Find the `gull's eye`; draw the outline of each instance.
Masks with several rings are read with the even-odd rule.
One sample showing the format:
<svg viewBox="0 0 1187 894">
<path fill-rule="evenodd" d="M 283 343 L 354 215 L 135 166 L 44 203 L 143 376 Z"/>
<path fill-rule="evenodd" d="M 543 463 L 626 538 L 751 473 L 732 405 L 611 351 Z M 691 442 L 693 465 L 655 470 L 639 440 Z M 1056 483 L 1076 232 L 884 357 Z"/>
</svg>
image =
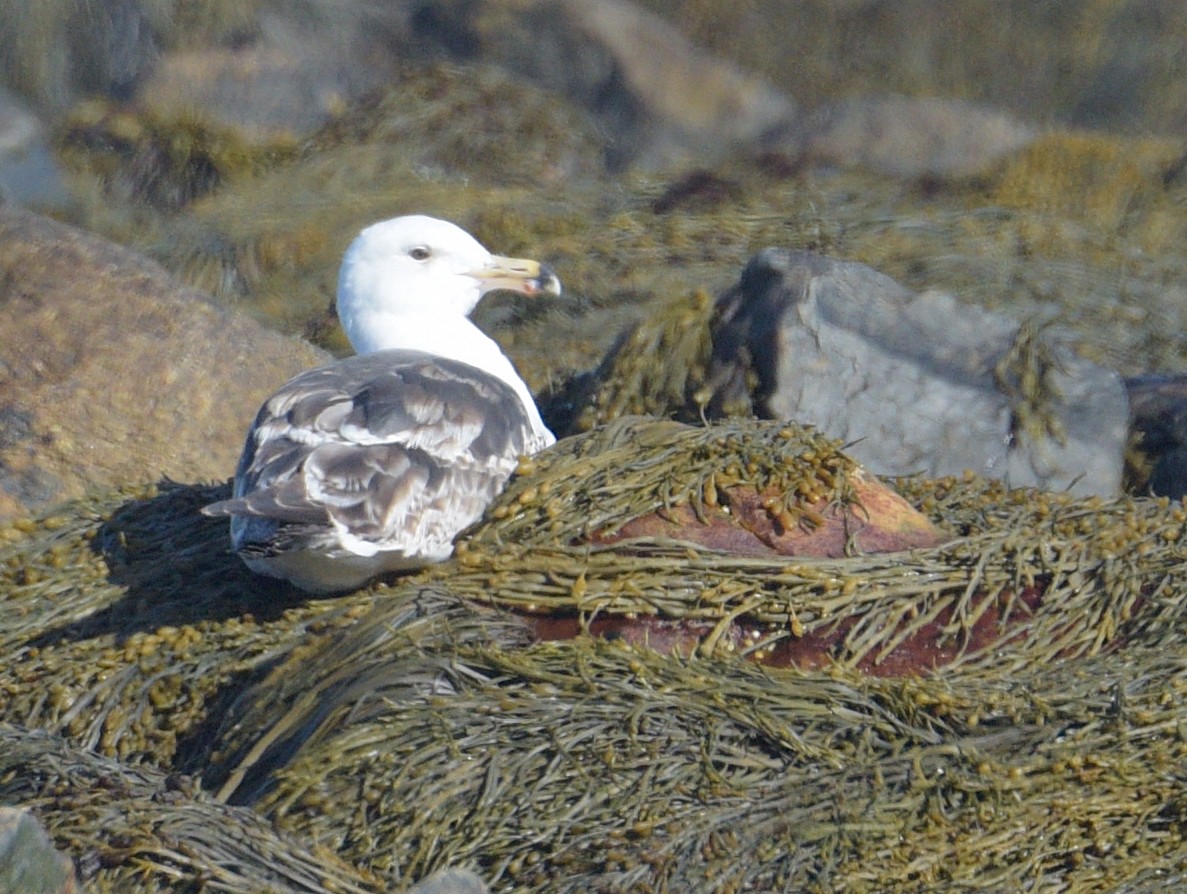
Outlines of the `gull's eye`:
<svg viewBox="0 0 1187 894">
<path fill-rule="evenodd" d="M 429 249 L 422 246 L 411 248 L 409 255 L 412 259 L 419 261 L 427 260 L 432 255 Z"/>
</svg>

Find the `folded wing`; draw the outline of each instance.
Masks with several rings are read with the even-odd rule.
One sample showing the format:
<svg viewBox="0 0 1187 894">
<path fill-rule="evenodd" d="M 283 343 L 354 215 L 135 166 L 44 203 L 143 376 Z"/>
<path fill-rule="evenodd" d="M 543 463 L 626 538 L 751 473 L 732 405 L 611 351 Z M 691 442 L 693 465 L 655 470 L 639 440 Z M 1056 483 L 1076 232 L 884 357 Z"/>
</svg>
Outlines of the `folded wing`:
<svg viewBox="0 0 1187 894">
<path fill-rule="evenodd" d="M 204 508 L 206 515 L 230 515 L 235 549 L 258 556 L 311 548 L 333 555 L 371 556 L 385 551 L 432 561 L 449 556 L 455 535 L 478 518 L 511 474 L 520 456 L 541 448 L 518 394 L 498 377 L 460 362 L 411 351 L 383 351 L 350 358 L 295 376 L 263 405 L 247 439 L 237 472 L 233 498 Z"/>
</svg>

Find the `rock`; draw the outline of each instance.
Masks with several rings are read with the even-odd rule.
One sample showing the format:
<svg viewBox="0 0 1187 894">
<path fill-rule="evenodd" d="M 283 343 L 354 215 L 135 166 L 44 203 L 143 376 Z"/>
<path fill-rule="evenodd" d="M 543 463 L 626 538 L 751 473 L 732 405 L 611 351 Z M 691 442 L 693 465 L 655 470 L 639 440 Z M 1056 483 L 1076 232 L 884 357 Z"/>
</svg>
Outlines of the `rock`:
<svg viewBox="0 0 1187 894">
<path fill-rule="evenodd" d="M 61 173 L 53 157 L 40 121 L 10 92 L 0 88 L 0 204 L 13 203 L 46 210 L 61 210 L 70 206 L 70 199 L 62 180 Z"/>
<path fill-rule="evenodd" d="M 201 293 L 178 286 L 160 267 L 125 249 L 23 210 L 0 208 L 0 422 L 0 518 L 28 513 L 94 488 L 168 477 L 183 480 L 223 478 L 232 473 L 247 427 L 263 399 L 288 377 L 327 358 L 319 349 L 268 330 L 246 316 L 214 306 Z"/>
<path fill-rule="evenodd" d="M 671 20 L 690 40 L 763 76 L 812 109 L 842 97 L 886 93 L 968 97 L 1034 121 L 1122 133 L 1180 134 L 1185 123 L 1187 80 L 1182 77 L 1181 35 L 1187 25 L 1187 9 L 1178 4 L 1141 0 L 1118 0 L 1099 10 L 1072 3 L 1039 4 L 1017 0 L 989 4 L 976 0 L 899 0 L 893 3 L 825 0 L 749 0 L 745 3 L 673 3 L 662 0 L 637 0 Z"/>
<path fill-rule="evenodd" d="M 708 162 L 739 146 L 753 145 L 772 130 L 793 135 L 799 112 L 795 103 L 761 79 L 694 47 L 665 21 L 622 0 L 515 0 L 474 0 L 470 3 L 426 2 L 412 19 L 415 38 L 454 58 L 497 64 L 561 93 L 599 119 L 609 138 L 608 162 L 614 169 L 633 164 L 659 168 L 693 158 Z"/>
<path fill-rule="evenodd" d="M 319 56 L 305 48 L 288 49 L 259 45 L 235 48 L 213 47 L 180 52 L 164 57 L 138 97 L 147 108 L 168 114 L 180 108 L 201 110 L 204 120 L 229 128 L 251 141 L 262 142 L 281 137 L 299 137 L 312 132 L 343 106 L 359 90 L 351 89 L 352 73 L 335 64 L 334 56 Z"/>
<path fill-rule="evenodd" d="M 11 38 L 0 49 L 0 81 L 21 90 L 44 111 L 58 115 L 84 99 L 135 100 L 136 107 L 173 116 L 183 112 L 214 125 L 232 127 L 244 138 L 270 140 L 281 134 L 306 135 L 333 113 L 343 101 L 384 83 L 402 61 L 407 40 L 404 30 L 410 4 L 311 3 L 288 9 L 254 0 L 193 4 L 122 0 L 98 4 L 45 0 L 35 12 L 0 6 L 0 32 Z"/>
<path fill-rule="evenodd" d="M 1125 382 L 1132 413 L 1132 429 L 1136 440 L 1129 472 L 1133 489 L 1138 492 L 1146 492 L 1178 500 L 1187 495 L 1187 375 L 1152 375 L 1128 378 Z"/>
<path fill-rule="evenodd" d="M 595 533 L 592 541 L 602 544 L 643 537 L 682 541 L 739 556 L 793 555 L 837 558 L 856 552 L 868 554 L 934 546 L 951 538 L 882 482 L 859 467 L 848 473 L 852 502 L 837 501 L 832 494 L 807 497 L 798 492 L 788 493 L 775 488 L 756 490 L 753 486 L 735 485 L 718 489 L 713 506 L 690 502 L 638 516 L 616 526 L 611 534 Z"/>
<path fill-rule="evenodd" d="M 0 891 L 27 894 L 70 894 L 79 890 L 71 860 L 56 850 L 47 833 L 28 811 L 13 807 L 0 807 Z"/>
<path fill-rule="evenodd" d="M 0 67 L 5 83 L 33 100 L 41 111 L 61 112 L 83 98 L 102 96 L 119 100 L 131 100 L 144 77 L 150 73 L 162 52 L 179 45 L 203 45 L 241 40 L 252 32 L 260 1 L 198 3 L 159 3 L 154 0 L 113 0 L 103 3 L 79 3 L 74 0 L 46 0 L 35 7 L 0 5 L 0 33 L 6 36 L 0 49 Z"/>
<path fill-rule="evenodd" d="M 402 57 L 390 44 L 401 45 L 406 3 L 391 3 L 381 10 L 360 4 L 342 5 L 312 16 L 305 9 L 288 15 L 276 8 L 260 15 L 251 40 L 231 45 L 212 45 L 184 48 L 164 55 L 137 94 L 138 104 L 167 116 L 176 114 L 179 109 L 195 111 L 210 124 L 229 128 L 245 140 L 262 143 L 307 135 L 344 109 L 347 103 L 395 78 Z"/>
<path fill-rule="evenodd" d="M 958 303 L 945 293 L 914 294 L 872 268 L 807 252 L 770 248 L 753 257 L 737 284 L 720 299 L 714 333 L 713 381 L 717 389 L 710 410 L 748 400 L 760 417 L 793 419 L 847 442 L 846 452 L 878 474 L 944 476 L 970 470 L 1011 484 L 1086 494 L 1114 494 L 1119 490 L 1128 423 L 1128 400 L 1118 374 L 1079 358 L 1058 332 L 1020 324 L 1006 316 Z"/>
<path fill-rule="evenodd" d="M 449 869 L 437 873 L 423 880 L 408 890 L 408 894 L 487 894 L 489 889 L 480 877 L 468 870 L 460 869 Z"/>
<path fill-rule="evenodd" d="M 807 122 L 807 150 L 811 160 L 842 165 L 860 165 L 889 175 L 905 177 L 966 175 L 985 169 L 998 159 L 1029 144 L 1037 134 L 1036 129 L 1004 113 L 977 104 L 951 99 L 890 96 L 852 99 L 831 104 L 812 113 Z M 793 147 L 805 138 L 797 133 Z"/>
</svg>

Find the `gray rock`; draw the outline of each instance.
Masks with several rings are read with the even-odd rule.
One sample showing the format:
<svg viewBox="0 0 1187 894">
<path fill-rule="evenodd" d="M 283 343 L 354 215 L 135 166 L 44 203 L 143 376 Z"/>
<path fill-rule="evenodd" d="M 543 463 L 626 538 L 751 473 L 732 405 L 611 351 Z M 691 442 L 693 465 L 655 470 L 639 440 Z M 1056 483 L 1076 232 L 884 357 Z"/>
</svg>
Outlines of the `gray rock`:
<svg viewBox="0 0 1187 894">
<path fill-rule="evenodd" d="M 17 204 L 44 210 L 60 210 L 69 207 L 71 200 L 62 178 L 61 172 L 53 156 L 40 121 L 10 92 L 0 88 L 0 204 Z"/>
<path fill-rule="evenodd" d="M 703 163 L 718 159 L 737 147 L 757 145 L 764 136 L 778 130 L 784 142 L 791 139 L 799 113 L 797 105 L 763 80 L 693 46 L 664 20 L 623 0 L 476 0 L 464 4 L 443 0 L 422 3 L 413 23 L 418 41 L 449 57 L 498 65 L 568 97 L 601 122 L 610 143 L 608 161 L 614 169 L 632 164 L 656 168 L 692 159 Z"/>
<path fill-rule="evenodd" d="M 775 247 L 760 252 L 746 267 L 738 284 L 722 297 L 714 337 L 714 381 L 718 383 L 716 406 L 749 398 L 759 415 L 811 423 L 829 435 L 850 442 L 847 452 L 878 474 L 949 475 L 968 469 L 1021 487 L 1030 485 L 1082 494 L 1113 494 L 1119 490 L 1128 422 L 1128 400 L 1118 374 L 1080 359 L 1055 330 L 1023 326 L 1008 317 L 960 304 L 941 293 L 914 294 L 868 266 Z"/>
<path fill-rule="evenodd" d="M 408 890 L 407 894 L 488 894 L 489 889 L 480 877 L 468 870 L 458 869 L 448 869 L 435 874 L 423 880 Z"/>
<path fill-rule="evenodd" d="M 406 23 L 413 0 L 325 2 L 271 3 L 260 0 L 206 3 L 163 3 L 158 0 L 108 0 L 102 3 L 80 3 L 75 0 L 44 0 L 34 5 L 0 3 L 0 83 L 16 88 L 48 116 L 59 116 L 82 99 L 96 97 L 135 102 L 137 107 L 170 116 L 186 115 L 237 129 L 244 138 L 274 139 L 279 134 L 299 137 L 308 134 L 358 94 L 383 84 L 408 57 Z"/>
<path fill-rule="evenodd" d="M 6 85 L 18 90 L 46 113 L 62 113 L 81 99 L 103 96 L 119 100 L 131 99 L 143 78 L 150 72 L 162 52 L 175 45 L 205 45 L 243 39 L 250 34 L 260 1 L 182 3 L 153 0 L 105 0 L 102 4 L 72 0 L 44 0 L 35 4 L 0 2 L 0 77 Z"/>
<path fill-rule="evenodd" d="M 850 99 L 815 110 L 805 121 L 805 135 L 796 135 L 793 148 L 806 139 L 809 159 L 843 166 L 856 165 L 900 177 L 968 175 L 984 169 L 998 159 L 1031 143 L 1039 131 L 1003 112 L 979 104 L 953 99 L 888 96 Z"/>
<path fill-rule="evenodd" d="M 250 142 L 273 140 L 282 137 L 297 139 L 311 133 L 361 95 L 394 80 L 403 55 L 392 48 L 405 44 L 406 3 L 394 2 L 377 6 L 370 4 L 335 4 L 324 8 L 297 6 L 273 8 L 259 15 L 251 40 L 237 45 L 211 45 L 188 47 L 164 53 L 137 91 L 137 103 L 166 115 L 182 109 L 196 111 L 206 120 L 231 129 Z"/>
<path fill-rule="evenodd" d="M 740 147 L 756 146 L 772 133 L 779 133 L 779 146 L 794 145 L 798 107 L 764 80 L 694 47 L 666 22 L 625 0 L 423 0 L 415 3 L 406 0 L 380 5 L 346 3 L 310 16 L 305 8 L 276 8 L 260 14 L 252 40 L 240 46 L 204 46 L 164 53 L 138 89 L 137 100 L 151 109 L 189 108 L 250 137 L 308 133 L 366 91 L 391 81 L 409 60 L 446 59 L 464 64 L 498 67 L 564 97 L 597 121 L 607 143 L 606 160 L 612 169 L 632 165 L 659 167 L 690 160 L 707 164 Z"/>
<path fill-rule="evenodd" d="M 429 0 L 412 19 L 413 34 L 452 58 L 496 64 L 563 94 L 599 120 L 609 140 L 609 166 L 661 167 L 685 162 L 710 163 L 738 150 L 775 150 L 818 163 L 864 166 L 896 176 L 959 175 L 980 170 L 996 159 L 1031 142 L 1036 129 L 990 108 L 958 100 L 888 96 L 842 100 L 805 115 L 794 101 L 762 78 L 692 45 L 668 23 L 624 0 L 474 0 L 465 4 Z"/>
<path fill-rule="evenodd" d="M 16 894 L 69 894 L 78 890 L 73 866 L 69 858 L 55 850 L 53 843 L 44 829 L 28 811 L 12 807 L 0 807 L 0 892 Z"/>
<path fill-rule="evenodd" d="M 0 518 L 24 514 L 98 487 L 152 481 L 164 476 L 183 481 L 221 479 L 232 474 L 246 429 L 263 399 L 291 375 L 324 361 L 328 355 L 310 345 L 268 330 L 244 315 L 215 306 L 202 293 L 179 286 L 162 268 L 130 251 L 26 211 L 0 207 L 0 445 Z"/>
</svg>

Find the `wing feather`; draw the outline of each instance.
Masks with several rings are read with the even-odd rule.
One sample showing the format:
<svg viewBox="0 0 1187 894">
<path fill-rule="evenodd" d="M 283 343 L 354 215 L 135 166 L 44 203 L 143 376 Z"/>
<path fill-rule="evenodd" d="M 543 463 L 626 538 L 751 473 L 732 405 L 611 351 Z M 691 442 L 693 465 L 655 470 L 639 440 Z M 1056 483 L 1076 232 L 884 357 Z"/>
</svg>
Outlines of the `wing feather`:
<svg viewBox="0 0 1187 894">
<path fill-rule="evenodd" d="M 380 550 L 441 555 L 459 531 L 477 519 L 506 482 L 520 455 L 541 447 L 517 393 L 499 378 L 463 363 L 412 351 L 386 351 L 354 357 L 301 374 L 288 382 L 263 405 L 248 436 L 236 475 L 234 498 L 206 507 L 206 514 L 232 516 L 237 550 L 322 548 L 367 555 Z"/>
</svg>

